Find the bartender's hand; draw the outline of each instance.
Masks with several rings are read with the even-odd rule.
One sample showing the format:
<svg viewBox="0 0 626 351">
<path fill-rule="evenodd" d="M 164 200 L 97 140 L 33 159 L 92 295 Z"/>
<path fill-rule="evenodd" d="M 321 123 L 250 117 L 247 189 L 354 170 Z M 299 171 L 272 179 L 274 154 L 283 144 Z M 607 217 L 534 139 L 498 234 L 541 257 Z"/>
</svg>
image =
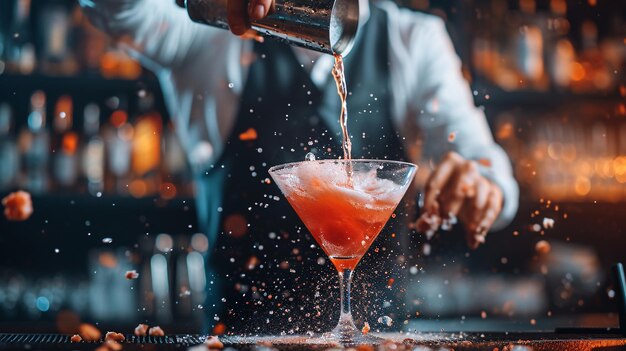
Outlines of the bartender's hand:
<svg viewBox="0 0 626 351">
<path fill-rule="evenodd" d="M 448 231 L 456 222 L 457 217 L 461 220 L 465 228 L 468 246 L 474 249 L 485 242 L 485 236 L 500 213 L 503 203 L 503 194 L 499 187 L 479 173 L 478 165 L 475 161 L 467 160 L 455 152 L 449 152 L 431 174 L 426 184 L 423 205 L 423 213 L 416 223 L 416 230 L 431 235 L 440 228 Z"/>
<path fill-rule="evenodd" d="M 274 6 L 274 0 L 227 0 L 228 21 L 231 32 L 237 35 L 251 38 L 255 38 L 256 32 L 250 29 L 250 19 L 255 19 L 259 20 L 267 16 L 267 15 Z"/>
</svg>

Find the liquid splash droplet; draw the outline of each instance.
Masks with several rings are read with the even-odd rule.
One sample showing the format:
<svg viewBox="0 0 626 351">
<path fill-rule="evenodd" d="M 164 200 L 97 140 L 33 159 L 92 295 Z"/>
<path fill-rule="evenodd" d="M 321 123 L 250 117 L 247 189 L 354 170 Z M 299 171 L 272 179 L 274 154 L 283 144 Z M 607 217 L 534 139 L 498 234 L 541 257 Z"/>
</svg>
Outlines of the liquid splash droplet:
<svg viewBox="0 0 626 351">
<path fill-rule="evenodd" d="M 316 159 L 315 155 L 312 153 L 310 152 L 305 155 L 305 161 L 315 161 Z"/>
<path fill-rule="evenodd" d="M 383 317 L 379 317 L 377 321 L 382 324 L 386 325 L 387 326 L 391 326 L 393 323 L 393 321 L 391 317 L 387 316 L 381 316 Z"/>
</svg>

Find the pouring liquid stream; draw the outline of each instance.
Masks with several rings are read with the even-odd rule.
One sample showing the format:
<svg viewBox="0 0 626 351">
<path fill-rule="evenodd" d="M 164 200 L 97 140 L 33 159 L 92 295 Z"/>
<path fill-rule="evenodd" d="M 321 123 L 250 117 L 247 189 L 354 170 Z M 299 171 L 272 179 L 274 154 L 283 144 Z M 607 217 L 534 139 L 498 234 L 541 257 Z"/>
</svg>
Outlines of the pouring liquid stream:
<svg viewBox="0 0 626 351">
<path fill-rule="evenodd" d="M 336 84 L 338 93 L 341 101 L 341 111 L 339 121 L 342 133 L 342 148 L 345 161 L 346 160 L 352 160 L 351 151 L 352 145 L 348 131 L 347 120 L 348 115 L 347 106 L 347 89 L 344 68 L 343 60 L 342 56 L 338 54 L 334 54 L 335 59 L 335 63 L 332 70 L 332 74 Z M 352 187 L 352 177 L 353 171 L 351 162 L 348 162 L 346 171 L 348 176 L 348 186 Z"/>
</svg>

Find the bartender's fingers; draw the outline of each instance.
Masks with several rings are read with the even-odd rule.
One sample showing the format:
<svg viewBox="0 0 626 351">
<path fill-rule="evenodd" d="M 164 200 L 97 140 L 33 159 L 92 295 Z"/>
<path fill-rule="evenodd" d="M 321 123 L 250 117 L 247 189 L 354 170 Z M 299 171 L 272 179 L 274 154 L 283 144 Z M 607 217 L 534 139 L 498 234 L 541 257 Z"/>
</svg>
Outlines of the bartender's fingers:
<svg viewBox="0 0 626 351">
<path fill-rule="evenodd" d="M 227 18 L 230 29 L 233 34 L 238 35 L 243 35 L 249 27 L 249 22 L 244 0 L 228 0 L 227 5 Z"/>
<path fill-rule="evenodd" d="M 426 211 L 432 214 L 434 213 L 434 206 L 442 190 L 454 172 L 456 168 L 463 160 L 461 156 L 454 152 L 449 152 L 431 174 L 428 179 L 425 187 L 424 202 L 423 206 Z"/>
<path fill-rule="evenodd" d="M 478 209 L 472 208 L 471 203 L 474 199 L 467 199 L 465 204 L 461 210 L 459 217 L 464 227 L 467 245 L 472 249 L 477 248 L 484 239 L 484 236 L 477 236 L 476 232 L 476 228 L 477 224 L 472 224 L 471 219 L 474 214 L 473 212 Z"/>
<path fill-rule="evenodd" d="M 251 39 L 261 43 L 265 42 L 264 41 L 264 37 L 257 32 L 257 31 L 252 29 L 248 29 L 245 33 L 240 36 L 243 39 Z"/>
<path fill-rule="evenodd" d="M 426 235 L 427 239 L 430 239 L 434 235 L 441 225 L 442 221 L 438 214 L 438 205 L 436 202 L 434 206 L 436 212 L 432 213 L 424 212 L 419 218 L 416 222 L 414 226 L 417 232 L 421 233 Z"/>
<path fill-rule="evenodd" d="M 475 231 L 482 220 L 487 209 L 487 202 L 491 193 L 493 185 L 489 180 L 481 176 L 477 181 L 474 188 L 475 190 L 475 196 L 467 200 L 464 206 L 464 212 L 467 216 L 464 219 L 466 226 Z"/>
<path fill-rule="evenodd" d="M 441 207 L 441 215 L 443 218 L 454 219 L 458 214 L 466 199 L 467 198 L 473 198 L 476 193 L 476 186 L 477 182 L 481 177 L 479 173 L 477 164 L 473 161 L 464 161 L 456 170 L 442 191 L 438 199 Z"/>
<path fill-rule="evenodd" d="M 481 243 L 484 243 L 485 237 L 493 224 L 501 212 L 502 204 L 502 199 L 503 199 L 501 190 L 496 186 L 492 184 L 490 193 L 488 197 L 487 204 L 479 222 L 476 228 L 473 232 L 473 236 L 471 238 L 470 247 L 475 248 Z"/>
<path fill-rule="evenodd" d="M 265 17 L 273 6 L 273 0 L 249 0 L 248 7 L 248 14 L 251 18 L 259 20 Z"/>
<path fill-rule="evenodd" d="M 478 209 L 482 209 L 486 206 L 488 198 L 490 194 L 491 189 L 493 185 L 489 180 L 481 176 L 478 180 L 476 184 L 475 191 L 476 192 L 472 202 L 473 207 Z"/>
<path fill-rule="evenodd" d="M 479 236 L 477 233 L 477 229 L 485 214 L 487 209 L 487 202 L 493 186 L 486 178 L 480 177 L 477 182 L 475 188 L 475 196 L 466 200 L 461 211 L 460 218 L 465 228 L 467 242 L 469 247 L 475 249 L 480 243 L 484 242 L 484 237 L 481 232 Z"/>
</svg>

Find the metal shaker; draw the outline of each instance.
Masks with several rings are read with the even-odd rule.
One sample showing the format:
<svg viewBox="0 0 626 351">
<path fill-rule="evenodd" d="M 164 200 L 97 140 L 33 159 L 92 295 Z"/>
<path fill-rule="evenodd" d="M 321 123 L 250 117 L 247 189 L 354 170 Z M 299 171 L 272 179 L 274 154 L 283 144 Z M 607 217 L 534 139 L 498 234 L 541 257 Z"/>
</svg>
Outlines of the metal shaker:
<svg viewBox="0 0 626 351">
<path fill-rule="evenodd" d="M 279 39 L 287 43 L 330 54 L 347 55 L 351 48 L 357 33 L 359 18 L 359 0 L 276 0 L 275 5 L 268 16 L 261 20 L 251 20 L 251 27 L 266 37 Z M 227 0 L 186 0 L 186 7 L 190 18 L 194 21 L 225 29 L 229 28 L 227 18 Z"/>
</svg>

